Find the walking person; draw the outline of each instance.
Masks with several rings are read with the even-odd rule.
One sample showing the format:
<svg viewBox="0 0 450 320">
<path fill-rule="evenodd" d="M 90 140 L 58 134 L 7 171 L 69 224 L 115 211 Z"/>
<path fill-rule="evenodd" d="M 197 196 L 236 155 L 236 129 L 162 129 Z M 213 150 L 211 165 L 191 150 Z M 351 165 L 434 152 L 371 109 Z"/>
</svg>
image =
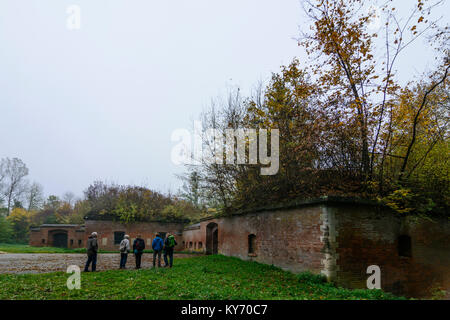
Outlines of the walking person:
<svg viewBox="0 0 450 320">
<path fill-rule="evenodd" d="M 169 233 L 165 241 L 164 246 L 164 258 L 165 266 L 163 267 L 168 267 L 172 268 L 173 262 L 173 258 L 174 248 L 177 244 L 174 235 Z M 169 256 L 170 263 L 168 263 L 167 255 L 168 256 Z"/>
<path fill-rule="evenodd" d="M 119 249 L 121 254 L 120 265 L 120 269 L 125 269 L 126 267 L 126 265 L 128 254 L 130 251 L 130 245 L 129 236 L 127 235 L 125 235 L 123 240 L 121 241 Z"/>
<path fill-rule="evenodd" d="M 145 242 L 141 237 L 141 235 L 137 235 L 137 238 L 134 240 L 133 245 L 133 251 L 135 256 L 136 264 L 136 269 L 140 269 L 141 267 L 141 260 L 143 252 L 145 248 Z"/>
<path fill-rule="evenodd" d="M 157 233 L 155 238 L 154 238 L 152 242 L 153 256 L 153 266 L 155 269 L 156 260 L 156 256 L 158 256 L 158 267 L 161 267 L 161 256 L 162 250 L 164 246 L 164 242 L 159 233 Z"/>
<path fill-rule="evenodd" d="M 98 249 L 97 232 L 93 232 L 89 237 L 87 243 L 87 251 L 88 259 L 85 266 L 84 272 L 89 272 L 89 267 L 92 262 L 92 272 L 96 272 L 97 257 Z"/>
</svg>

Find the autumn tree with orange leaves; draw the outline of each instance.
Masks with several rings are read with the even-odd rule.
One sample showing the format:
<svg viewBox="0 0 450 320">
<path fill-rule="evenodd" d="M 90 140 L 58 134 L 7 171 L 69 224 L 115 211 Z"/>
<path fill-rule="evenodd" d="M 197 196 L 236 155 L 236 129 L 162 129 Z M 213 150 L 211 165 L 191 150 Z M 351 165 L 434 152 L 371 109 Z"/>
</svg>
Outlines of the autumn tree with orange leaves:
<svg viewBox="0 0 450 320">
<path fill-rule="evenodd" d="M 450 192 L 448 136 L 449 103 L 448 90 L 449 46 L 448 29 L 434 13 L 438 11 L 443 0 L 417 0 L 408 14 L 400 14 L 391 1 L 386 1 L 380 6 L 379 29 L 368 28 L 375 18 L 369 7 L 378 1 L 356 0 L 304 0 L 304 10 L 311 22 L 309 31 L 302 33 L 298 41 L 307 54 L 308 59 L 304 61 L 296 60 L 272 76 L 271 82 L 252 97 L 242 99 L 233 106 L 215 107 L 208 117 L 204 117 L 205 127 L 215 127 L 219 122 L 222 129 L 244 127 L 269 129 L 276 128 L 280 130 L 280 169 L 276 176 L 260 176 L 257 165 L 241 166 L 204 165 L 198 171 L 202 186 L 214 203 L 220 203 L 223 208 L 233 210 L 325 195 L 347 195 L 381 200 L 401 213 L 446 212 L 450 203 Z M 403 70 L 404 75 L 398 74 L 397 65 L 407 51 L 418 39 L 427 40 L 435 54 L 429 60 L 436 65 L 419 79 L 410 77 L 413 70 Z M 411 80 L 401 82 L 400 76 Z"/>
</svg>

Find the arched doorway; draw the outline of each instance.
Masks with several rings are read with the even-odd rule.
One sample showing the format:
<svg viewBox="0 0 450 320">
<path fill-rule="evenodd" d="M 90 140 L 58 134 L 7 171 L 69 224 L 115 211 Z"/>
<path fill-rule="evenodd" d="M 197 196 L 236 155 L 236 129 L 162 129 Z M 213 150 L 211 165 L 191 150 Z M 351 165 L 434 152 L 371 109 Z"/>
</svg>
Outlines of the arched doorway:
<svg viewBox="0 0 450 320">
<path fill-rule="evenodd" d="M 54 247 L 67 248 L 68 246 L 68 235 L 67 231 L 61 230 L 57 230 L 59 231 L 53 231 L 52 234 L 52 246 Z"/>
<path fill-rule="evenodd" d="M 218 224 L 213 222 L 207 225 L 206 230 L 206 254 L 217 254 L 218 252 Z"/>
</svg>

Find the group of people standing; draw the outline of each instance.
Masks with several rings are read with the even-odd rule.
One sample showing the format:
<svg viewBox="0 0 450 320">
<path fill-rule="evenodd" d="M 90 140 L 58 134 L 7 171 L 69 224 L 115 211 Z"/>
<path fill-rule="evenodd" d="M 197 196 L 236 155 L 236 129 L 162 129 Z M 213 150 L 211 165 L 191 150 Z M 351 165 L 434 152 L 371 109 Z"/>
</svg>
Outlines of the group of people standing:
<svg viewBox="0 0 450 320">
<path fill-rule="evenodd" d="M 158 267 L 161 267 L 161 257 L 163 253 L 165 267 L 173 267 L 173 258 L 174 248 L 177 244 L 177 243 L 173 234 L 168 233 L 164 241 L 160 233 L 156 233 L 152 242 L 153 256 L 153 267 L 156 267 L 156 258 L 158 258 Z M 129 235 L 125 235 L 119 246 L 120 256 L 120 269 L 125 269 L 129 253 L 132 251 L 135 257 L 135 261 L 136 269 L 140 269 L 142 257 L 145 249 L 145 242 L 139 234 L 134 241 L 132 247 L 131 247 Z M 88 238 L 87 247 L 87 251 L 88 259 L 86 263 L 84 271 L 89 272 L 90 265 L 92 264 L 92 271 L 95 273 L 96 269 L 98 248 L 97 233 L 93 232 Z"/>
</svg>

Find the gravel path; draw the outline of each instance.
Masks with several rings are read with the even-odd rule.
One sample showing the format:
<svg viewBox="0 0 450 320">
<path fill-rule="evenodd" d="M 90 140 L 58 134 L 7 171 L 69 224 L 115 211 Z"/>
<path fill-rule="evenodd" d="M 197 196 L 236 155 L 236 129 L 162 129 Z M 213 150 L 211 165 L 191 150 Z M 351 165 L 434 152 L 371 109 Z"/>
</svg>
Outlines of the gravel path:
<svg viewBox="0 0 450 320">
<path fill-rule="evenodd" d="M 10 254 L 0 254 L 0 274 L 11 273 L 9 274 L 32 273 L 44 273 L 60 271 L 65 272 L 70 265 L 78 265 L 83 270 L 87 258 L 86 254 Z M 120 260 L 120 254 L 99 254 L 97 261 L 97 271 L 103 271 L 113 269 L 118 269 Z M 152 253 L 143 253 L 141 268 L 148 268 L 152 267 Z M 135 260 L 133 254 L 129 254 L 128 259 L 127 266 L 128 270 L 134 268 Z M 176 259 L 197 256 L 190 254 L 174 254 L 174 263 L 176 263 Z M 163 257 L 161 258 L 163 266 Z"/>
</svg>

